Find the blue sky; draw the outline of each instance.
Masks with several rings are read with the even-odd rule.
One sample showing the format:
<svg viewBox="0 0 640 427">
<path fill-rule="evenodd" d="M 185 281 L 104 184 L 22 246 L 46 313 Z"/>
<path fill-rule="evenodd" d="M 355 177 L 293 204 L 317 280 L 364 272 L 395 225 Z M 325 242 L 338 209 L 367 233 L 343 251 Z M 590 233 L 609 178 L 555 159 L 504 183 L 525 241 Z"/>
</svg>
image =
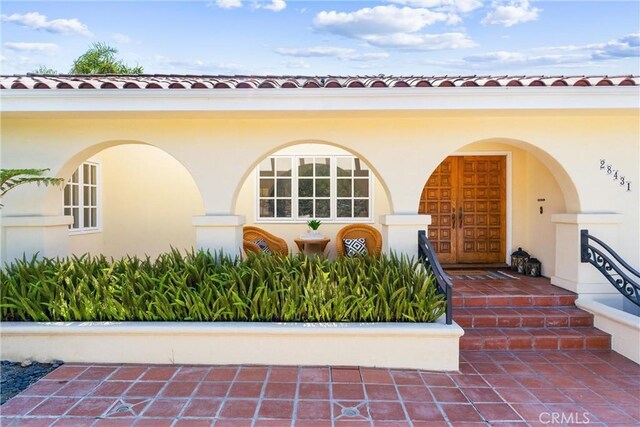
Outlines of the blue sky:
<svg viewBox="0 0 640 427">
<path fill-rule="evenodd" d="M 67 73 L 72 62 L 94 42 L 105 42 L 119 49 L 119 56 L 129 65 L 142 65 L 147 73 L 204 74 L 370 75 L 375 74 L 398 75 L 523 75 L 640 74 L 640 1 L 428 0 L 326 1 L 258 0 L 168 1 L 40 1 L 4 1 L 0 2 L 2 23 L 1 74 L 27 73 L 42 65 Z"/>
</svg>

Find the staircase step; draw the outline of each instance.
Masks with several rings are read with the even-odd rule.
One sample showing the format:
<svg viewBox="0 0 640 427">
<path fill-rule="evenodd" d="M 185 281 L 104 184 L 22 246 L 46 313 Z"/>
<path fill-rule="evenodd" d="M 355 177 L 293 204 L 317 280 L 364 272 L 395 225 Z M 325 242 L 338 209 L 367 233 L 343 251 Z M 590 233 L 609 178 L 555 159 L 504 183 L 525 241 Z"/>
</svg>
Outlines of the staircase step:
<svg viewBox="0 0 640 427">
<path fill-rule="evenodd" d="M 522 295 L 514 294 L 507 294 L 489 295 L 464 293 L 453 296 L 453 307 L 476 308 L 511 307 L 511 308 L 524 307 L 544 307 L 567 306 L 573 306 L 578 296 L 572 293 L 562 294 L 555 294 L 551 295 L 547 294 Z"/>
<path fill-rule="evenodd" d="M 612 336 L 593 327 L 584 327 L 582 328 L 483 328 L 465 329 L 465 333 L 460 340 L 460 350 L 504 351 L 531 350 L 597 350 L 610 349 Z"/>
<path fill-rule="evenodd" d="M 573 306 L 560 306 L 558 307 L 544 307 L 488 308 L 454 308 L 453 318 L 462 328 L 504 328 L 537 327 L 543 328 L 570 327 L 593 327 L 593 315 Z"/>
</svg>

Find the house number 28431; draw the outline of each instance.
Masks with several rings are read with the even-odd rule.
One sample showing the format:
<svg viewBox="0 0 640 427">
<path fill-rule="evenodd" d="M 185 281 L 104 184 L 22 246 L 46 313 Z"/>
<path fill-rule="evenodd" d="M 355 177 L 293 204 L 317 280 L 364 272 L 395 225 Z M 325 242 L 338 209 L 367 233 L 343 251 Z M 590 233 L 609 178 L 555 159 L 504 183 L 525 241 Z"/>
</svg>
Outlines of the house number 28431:
<svg viewBox="0 0 640 427">
<path fill-rule="evenodd" d="M 613 180 L 618 182 L 619 186 L 626 189 L 626 191 L 631 191 L 631 182 L 626 180 L 624 176 L 620 174 L 619 170 L 615 168 L 612 164 L 606 164 L 606 160 L 602 159 L 600 161 L 600 170 L 606 172 L 607 175 L 611 175 Z"/>
</svg>

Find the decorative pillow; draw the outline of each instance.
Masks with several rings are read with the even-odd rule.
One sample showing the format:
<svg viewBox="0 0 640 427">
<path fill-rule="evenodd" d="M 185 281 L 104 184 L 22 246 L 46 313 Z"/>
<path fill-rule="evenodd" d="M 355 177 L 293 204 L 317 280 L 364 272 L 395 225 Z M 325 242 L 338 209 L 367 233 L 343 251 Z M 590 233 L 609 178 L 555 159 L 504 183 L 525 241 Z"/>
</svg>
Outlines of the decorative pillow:
<svg viewBox="0 0 640 427">
<path fill-rule="evenodd" d="M 368 254 L 367 248 L 365 242 L 365 238 L 357 238 L 353 239 L 343 239 L 345 250 L 346 257 L 363 256 Z"/>
<path fill-rule="evenodd" d="M 268 254 L 270 255 L 272 253 L 265 241 L 266 240 L 260 239 L 256 240 L 253 242 L 258 245 L 264 254 Z"/>
</svg>

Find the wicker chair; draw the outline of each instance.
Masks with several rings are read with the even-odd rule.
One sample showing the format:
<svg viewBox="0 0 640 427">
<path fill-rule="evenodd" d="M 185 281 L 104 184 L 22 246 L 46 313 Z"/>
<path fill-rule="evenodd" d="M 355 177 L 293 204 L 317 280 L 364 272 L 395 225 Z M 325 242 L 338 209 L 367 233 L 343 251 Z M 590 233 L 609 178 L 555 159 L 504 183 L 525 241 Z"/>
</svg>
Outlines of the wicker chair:
<svg viewBox="0 0 640 427">
<path fill-rule="evenodd" d="M 277 253 L 285 255 L 288 255 L 289 251 L 288 246 L 285 240 L 270 233 L 258 227 L 252 226 L 245 226 L 243 229 L 243 248 L 246 253 L 250 252 L 259 253 L 263 253 L 262 249 L 254 242 L 260 239 L 264 240 L 272 253 Z"/>
<path fill-rule="evenodd" d="M 380 255 L 382 251 L 382 237 L 380 232 L 373 226 L 365 224 L 350 224 L 339 230 L 336 236 L 336 253 L 339 258 L 345 257 L 345 250 L 343 242 L 343 239 L 364 238 L 368 254 L 375 256 Z"/>
</svg>

